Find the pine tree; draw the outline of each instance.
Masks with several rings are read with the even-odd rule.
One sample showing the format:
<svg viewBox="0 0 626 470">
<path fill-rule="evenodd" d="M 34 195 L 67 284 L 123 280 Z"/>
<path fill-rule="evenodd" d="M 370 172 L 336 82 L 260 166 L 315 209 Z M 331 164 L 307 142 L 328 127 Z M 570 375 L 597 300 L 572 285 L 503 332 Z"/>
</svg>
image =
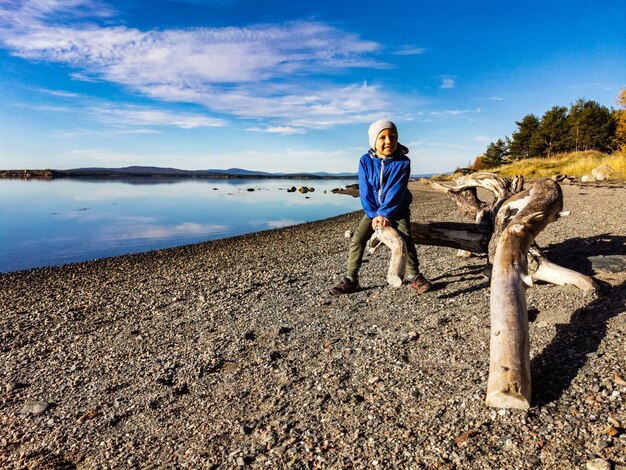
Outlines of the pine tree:
<svg viewBox="0 0 626 470">
<path fill-rule="evenodd" d="M 480 168 L 491 168 L 497 166 L 501 164 L 505 156 L 508 152 L 508 148 L 506 142 L 499 138 L 495 143 L 492 142 L 487 149 L 485 153 L 481 158 L 480 163 Z"/>
<path fill-rule="evenodd" d="M 509 148 L 512 159 L 521 159 L 535 156 L 531 150 L 531 142 L 535 133 L 536 133 L 540 123 L 538 118 L 534 114 L 525 115 L 522 121 L 517 121 L 518 131 L 512 134 L 511 142 Z"/>
<path fill-rule="evenodd" d="M 543 115 L 538 128 L 531 140 L 530 152 L 538 156 L 549 157 L 554 153 L 563 152 L 568 149 L 569 131 L 569 125 L 567 119 L 567 107 L 554 106 Z"/>
<path fill-rule="evenodd" d="M 610 149 L 612 138 L 615 132 L 615 121 L 609 109 L 600 105 L 594 101 L 587 101 L 583 99 L 579 99 L 576 103 L 571 106 L 568 117 L 569 137 L 568 146 L 567 150 L 594 150 L 607 151 Z"/>
</svg>

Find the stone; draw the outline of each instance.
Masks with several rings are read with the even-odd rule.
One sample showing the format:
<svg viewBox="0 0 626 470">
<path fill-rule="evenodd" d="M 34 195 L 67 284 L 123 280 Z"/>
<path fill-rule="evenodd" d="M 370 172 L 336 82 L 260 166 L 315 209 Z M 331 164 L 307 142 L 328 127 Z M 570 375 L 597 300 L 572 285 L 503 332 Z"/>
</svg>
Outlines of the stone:
<svg viewBox="0 0 626 470">
<path fill-rule="evenodd" d="M 614 437 L 620 434 L 620 433 L 618 429 L 612 426 L 607 426 L 602 432 L 602 433 L 611 437 Z"/>
<path fill-rule="evenodd" d="M 600 165 L 592 170 L 592 175 L 596 181 L 603 181 L 610 178 L 614 171 L 610 166 L 606 165 Z"/>
<path fill-rule="evenodd" d="M 592 176 L 588 175 L 584 175 L 581 177 L 581 181 L 582 183 L 593 182 L 594 180 L 594 178 Z"/>
<path fill-rule="evenodd" d="M 600 458 L 596 458 L 596 459 L 591 460 L 586 463 L 586 468 L 589 470 L 611 470 L 611 466 L 610 462 Z"/>
<path fill-rule="evenodd" d="M 610 425 L 616 428 L 619 428 L 621 425 L 619 421 L 611 417 L 610 416 L 607 420 Z"/>
<path fill-rule="evenodd" d="M 50 407 L 50 403 L 42 401 L 27 401 L 24 405 L 21 411 L 22 414 L 28 414 L 36 416 L 44 414 Z"/>
<path fill-rule="evenodd" d="M 626 255 L 598 255 L 596 256 L 592 256 L 588 258 L 592 265 L 593 269 L 597 271 L 601 271 L 607 273 L 615 273 L 626 272 Z"/>
</svg>

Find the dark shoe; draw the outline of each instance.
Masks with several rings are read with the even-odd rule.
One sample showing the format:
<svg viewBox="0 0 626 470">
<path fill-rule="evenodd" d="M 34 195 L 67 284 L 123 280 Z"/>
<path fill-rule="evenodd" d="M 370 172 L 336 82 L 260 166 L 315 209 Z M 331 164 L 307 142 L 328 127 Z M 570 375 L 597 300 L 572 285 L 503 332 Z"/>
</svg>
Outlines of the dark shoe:
<svg viewBox="0 0 626 470">
<path fill-rule="evenodd" d="M 359 284 L 357 279 L 353 280 L 345 276 L 339 284 L 332 288 L 330 292 L 335 295 L 353 293 L 359 290 Z"/>
<path fill-rule="evenodd" d="M 416 290 L 420 294 L 425 293 L 432 289 L 432 284 L 421 274 L 417 274 L 410 282 L 410 287 Z"/>
</svg>

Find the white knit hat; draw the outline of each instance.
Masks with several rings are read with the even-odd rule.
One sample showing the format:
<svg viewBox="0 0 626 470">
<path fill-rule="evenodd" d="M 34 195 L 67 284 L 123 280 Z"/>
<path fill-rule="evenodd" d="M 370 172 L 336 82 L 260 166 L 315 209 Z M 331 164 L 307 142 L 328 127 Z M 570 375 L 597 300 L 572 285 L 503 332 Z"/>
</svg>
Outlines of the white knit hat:
<svg viewBox="0 0 626 470">
<path fill-rule="evenodd" d="M 378 136 L 380 132 L 386 129 L 390 129 L 394 131 L 397 137 L 398 133 L 396 125 L 392 122 L 388 120 L 378 120 L 371 124 L 368 131 L 369 140 L 370 148 L 375 149 L 375 144 Z"/>
</svg>

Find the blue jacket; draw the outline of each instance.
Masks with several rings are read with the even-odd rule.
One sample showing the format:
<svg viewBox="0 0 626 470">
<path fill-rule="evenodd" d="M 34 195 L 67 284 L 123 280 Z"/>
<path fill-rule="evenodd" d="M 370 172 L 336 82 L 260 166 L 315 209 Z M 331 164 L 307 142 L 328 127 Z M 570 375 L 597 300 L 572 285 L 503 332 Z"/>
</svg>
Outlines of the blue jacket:
<svg viewBox="0 0 626 470">
<path fill-rule="evenodd" d="M 398 144 L 398 150 L 392 155 L 383 159 L 379 158 L 372 149 L 361 157 L 358 174 L 360 199 L 363 208 L 367 217 L 372 218 L 379 216 L 392 219 L 407 209 L 412 201 L 412 195 L 408 188 L 408 183 L 410 175 L 410 161 L 406 154 L 409 150 Z"/>
</svg>

